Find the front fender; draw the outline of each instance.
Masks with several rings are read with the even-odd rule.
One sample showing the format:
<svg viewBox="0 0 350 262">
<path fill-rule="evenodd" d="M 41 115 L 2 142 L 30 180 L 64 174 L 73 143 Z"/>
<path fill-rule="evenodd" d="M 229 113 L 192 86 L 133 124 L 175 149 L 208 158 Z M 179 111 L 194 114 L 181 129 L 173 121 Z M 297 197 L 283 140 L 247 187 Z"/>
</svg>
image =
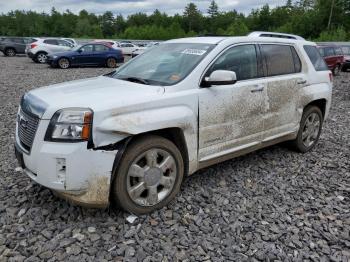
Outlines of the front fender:
<svg viewBox="0 0 350 262">
<path fill-rule="evenodd" d="M 102 136 L 99 135 L 94 137 L 104 137 L 110 140 L 109 143 L 114 143 L 123 138 L 130 136 L 168 128 L 180 128 L 184 135 L 188 151 L 189 163 L 189 174 L 193 173 L 197 168 L 197 115 L 191 108 L 184 105 L 175 106 L 156 108 L 145 110 L 111 115 L 103 120 L 96 128 L 96 132 L 100 132 Z M 99 141 L 94 139 L 95 146 L 106 145 L 109 141 Z"/>
</svg>

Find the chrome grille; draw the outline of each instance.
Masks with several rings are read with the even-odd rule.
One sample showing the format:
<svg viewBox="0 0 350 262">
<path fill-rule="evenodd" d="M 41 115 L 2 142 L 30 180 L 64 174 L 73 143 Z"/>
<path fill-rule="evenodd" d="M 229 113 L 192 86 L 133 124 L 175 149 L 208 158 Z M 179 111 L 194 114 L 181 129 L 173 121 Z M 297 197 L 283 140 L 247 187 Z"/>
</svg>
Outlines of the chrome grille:
<svg viewBox="0 0 350 262">
<path fill-rule="evenodd" d="M 39 122 L 39 117 L 36 116 L 25 112 L 21 109 L 19 114 L 18 115 L 17 119 L 18 127 L 18 136 L 22 146 L 27 150 L 29 151 L 31 148 Z"/>
</svg>

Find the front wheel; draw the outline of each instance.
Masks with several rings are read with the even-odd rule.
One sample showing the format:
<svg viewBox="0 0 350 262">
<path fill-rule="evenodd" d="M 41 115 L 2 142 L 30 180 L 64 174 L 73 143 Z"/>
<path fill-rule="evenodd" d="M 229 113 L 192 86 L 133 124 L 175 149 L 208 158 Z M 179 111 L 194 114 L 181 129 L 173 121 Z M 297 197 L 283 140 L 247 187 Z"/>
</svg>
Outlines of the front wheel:
<svg viewBox="0 0 350 262">
<path fill-rule="evenodd" d="M 184 174 L 184 165 L 182 156 L 178 148 L 170 141 L 164 138 L 157 136 L 150 135 L 141 138 L 137 138 L 126 150 L 121 160 L 119 167 L 114 172 L 115 178 L 112 185 L 112 200 L 125 210 L 131 213 L 139 215 L 149 213 L 166 205 L 173 199 L 180 189 Z"/>
<path fill-rule="evenodd" d="M 321 133 L 323 121 L 323 115 L 321 111 L 318 107 L 314 106 L 308 106 L 304 111 L 300 125 L 297 137 L 293 142 L 292 140 L 292 145 L 294 148 L 296 150 L 303 153 L 307 152 L 314 148 L 318 141 Z"/>
<path fill-rule="evenodd" d="M 62 69 L 66 69 L 70 67 L 70 63 L 68 59 L 66 58 L 60 58 L 58 61 L 58 66 Z"/>
</svg>

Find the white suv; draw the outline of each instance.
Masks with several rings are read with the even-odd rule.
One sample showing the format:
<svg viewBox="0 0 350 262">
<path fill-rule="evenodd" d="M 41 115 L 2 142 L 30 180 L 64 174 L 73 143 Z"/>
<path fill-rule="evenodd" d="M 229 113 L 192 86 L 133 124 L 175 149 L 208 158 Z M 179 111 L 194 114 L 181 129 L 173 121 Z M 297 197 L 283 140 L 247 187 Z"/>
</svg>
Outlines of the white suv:
<svg viewBox="0 0 350 262">
<path fill-rule="evenodd" d="M 273 38 L 251 37 L 200 37 L 167 41 L 157 48 L 150 49 L 108 75 L 64 83 L 31 91 L 23 96 L 19 110 L 16 131 L 16 155 L 26 174 L 36 182 L 51 189 L 64 198 L 82 205 L 105 207 L 112 202 L 132 213 L 139 214 L 150 212 L 167 204 L 179 191 L 183 178 L 207 166 L 283 141 L 289 141 L 298 152 L 306 152 L 314 148 L 320 136 L 322 125 L 330 109 L 332 90 L 332 75 L 313 43 L 305 41 Z"/>
<path fill-rule="evenodd" d="M 49 54 L 54 53 L 67 51 L 71 50 L 74 46 L 75 45 L 66 40 L 60 39 L 48 38 L 50 39 L 38 39 L 37 41 L 27 45 L 25 52 L 34 62 L 42 63 L 46 63 L 47 57 Z"/>
</svg>

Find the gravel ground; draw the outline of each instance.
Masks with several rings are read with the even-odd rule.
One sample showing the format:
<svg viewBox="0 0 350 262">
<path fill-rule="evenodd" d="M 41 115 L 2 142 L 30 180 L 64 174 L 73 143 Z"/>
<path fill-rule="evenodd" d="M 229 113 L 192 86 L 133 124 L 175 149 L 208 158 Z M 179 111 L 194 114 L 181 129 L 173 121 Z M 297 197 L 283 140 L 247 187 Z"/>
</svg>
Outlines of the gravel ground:
<svg viewBox="0 0 350 262">
<path fill-rule="evenodd" d="M 15 121 L 18 104 L 24 92 L 40 86 L 107 73 L 110 69 L 84 68 L 64 70 L 54 69 L 32 63 L 30 59 L 23 57 L 8 58 L 0 56 L 0 115 L 1 119 L 0 128 L 1 162 L 0 177 L 0 261 L 54 261 L 58 260 L 75 261 L 103 261 L 107 260 L 144 261 L 228 261 L 274 261 L 350 261 L 350 138 L 349 134 L 350 120 L 350 72 L 335 78 L 333 107 L 318 145 L 312 152 L 305 154 L 294 153 L 281 146 L 275 146 L 205 169 L 186 179 L 179 195 L 169 206 L 148 216 L 139 217 L 134 223 L 127 223 L 128 214 L 120 211 L 85 209 L 71 205 L 55 197 L 50 190 L 33 183 L 18 170 L 13 151 Z"/>
</svg>

